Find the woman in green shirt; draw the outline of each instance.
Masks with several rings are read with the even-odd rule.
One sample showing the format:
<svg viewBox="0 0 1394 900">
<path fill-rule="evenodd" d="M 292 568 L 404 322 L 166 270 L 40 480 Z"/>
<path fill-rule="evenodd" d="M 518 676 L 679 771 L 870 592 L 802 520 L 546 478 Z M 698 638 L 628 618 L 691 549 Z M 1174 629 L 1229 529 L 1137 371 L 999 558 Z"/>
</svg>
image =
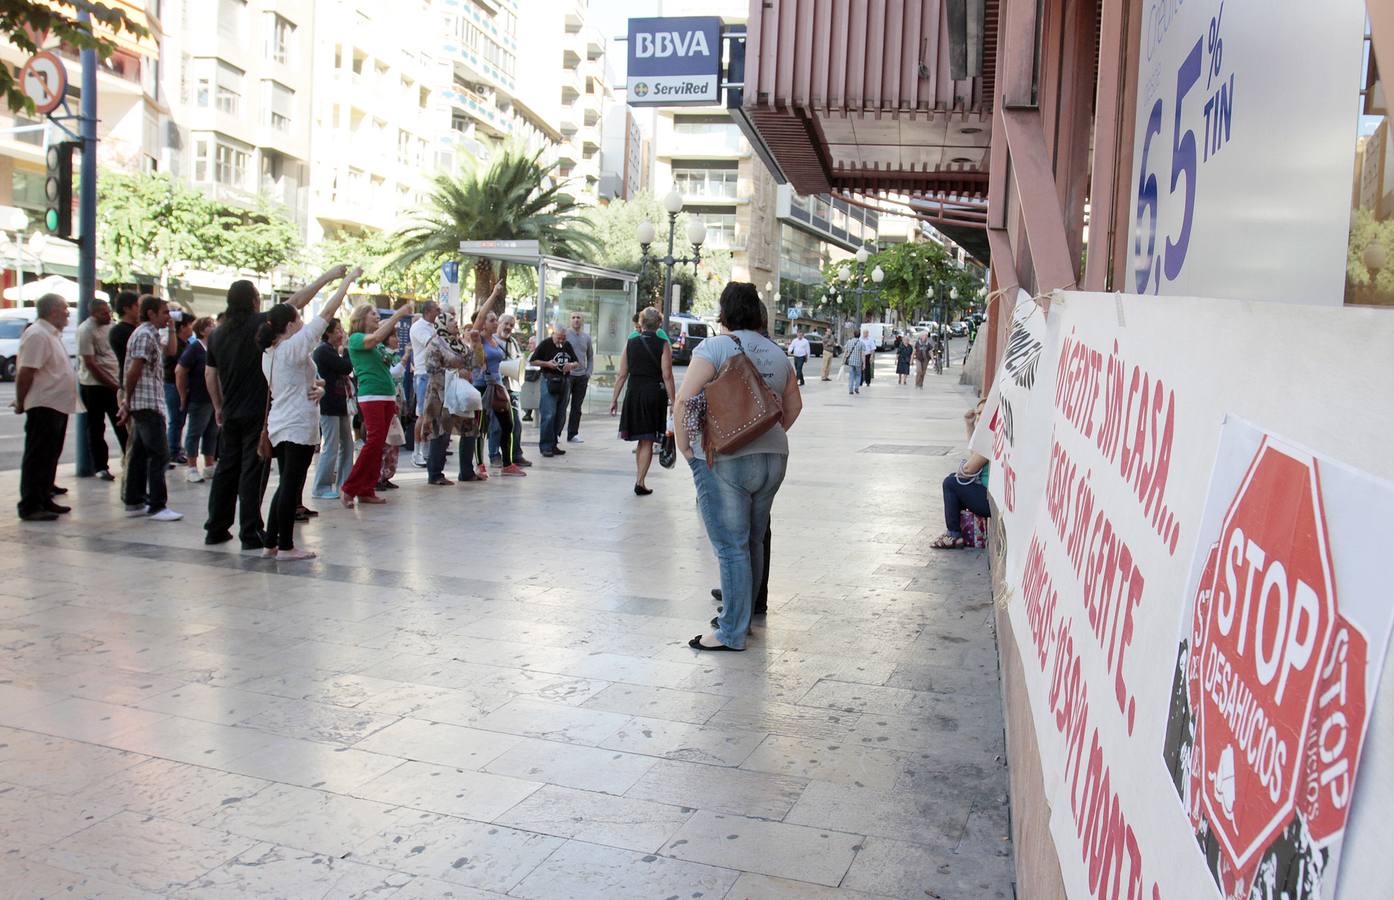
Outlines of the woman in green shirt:
<svg viewBox="0 0 1394 900">
<path fill-rule="evenodd" d="M 370 504 L 386 503 L 386 499 L 374 493 L 381 474 L 382 457 L 391 420 L 397 414 L 396 389 L 389 365 L 382 352 L 382 346 L 397 324 L 411 310 L 409 305 L 400 306 L 387 321 L 382 321 L 372 303 L 364 303 L 354 309 L 350 317 L 350 334 L 347 345 L 357 383 L 357 400 L 365 431 L 364 444 L 347 479 L 340 490 L 340 502 L 347 508 L 353 508 L 355 498 Z"/>
</svg>

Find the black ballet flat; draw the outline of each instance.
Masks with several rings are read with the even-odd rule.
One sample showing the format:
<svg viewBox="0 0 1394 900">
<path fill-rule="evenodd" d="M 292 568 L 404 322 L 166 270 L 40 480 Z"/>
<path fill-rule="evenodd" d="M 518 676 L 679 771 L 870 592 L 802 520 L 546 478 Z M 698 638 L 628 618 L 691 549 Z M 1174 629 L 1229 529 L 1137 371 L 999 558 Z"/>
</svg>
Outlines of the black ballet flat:
<svg viewBox="0 0 1394 900">
<path fill-rule="evenodd" d="M 734 648 L 721 644 L 714 646 L 706 646 L 701 643 L 701 634 L 693 638 L 688 642 L 688 646 L 696 650 L 712 652 L 719 651 L 744 652 L 744 648 Z"/>
<path fill-rule="evenodd" d="M 646 496 L 652 494 L 654 490 L 644 487 L 642 487 L 636 484 L 634 487 L 634 493 L 639 496 Z"/>
</svg>

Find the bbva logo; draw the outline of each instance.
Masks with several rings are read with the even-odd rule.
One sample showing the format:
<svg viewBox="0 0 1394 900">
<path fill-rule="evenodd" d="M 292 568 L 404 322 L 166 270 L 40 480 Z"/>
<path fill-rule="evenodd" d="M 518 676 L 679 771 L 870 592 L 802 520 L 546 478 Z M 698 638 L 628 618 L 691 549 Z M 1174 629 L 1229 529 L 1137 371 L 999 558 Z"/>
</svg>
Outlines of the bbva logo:
<svg viewBox="0 0 1394 900">
<path fill-rule="evenodd" d="M 697 30 L 685 32 L 641 32 L 635 35 L 636 46 L 635 53 L 636 58 L 664 58 L 674 56 L 682 57 L 695 56 L 710 56 L 711 52 L 704 31 Z"/>
</svg>

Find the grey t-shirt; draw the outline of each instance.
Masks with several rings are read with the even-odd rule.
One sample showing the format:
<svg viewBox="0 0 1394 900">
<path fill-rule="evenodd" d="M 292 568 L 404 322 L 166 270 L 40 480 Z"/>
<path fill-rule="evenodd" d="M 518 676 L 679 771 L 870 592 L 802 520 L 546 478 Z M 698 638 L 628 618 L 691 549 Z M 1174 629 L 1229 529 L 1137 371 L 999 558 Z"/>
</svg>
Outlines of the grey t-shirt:
<svg viewBox="0 0 1394 900">
<path fill-rule="evenodd" d="M 754 331 L 742 330 L 733 333 L 768 385 L 776 395 L 783 396 L 792 371 L 789 359 L 778 345 Z M 785 455 L 789 452 L 787 436 L 782 424 L 776 423 L 772 428 L 751 442 L 732 453 L 721 455 L 733 457 L 757 453 L 774 453 Z M 741 351 L 729 335 L 722 335 L 704 340 L 694 352 L 693 356 L 710 362 L 718 372 L 725 361 Z M 701 455 L 701 435 L 695 435 L 693 442 L 695 451 Z"/>
<path fill-rule="evenodd" d="M 582 365 L 572 372 L 572 376 L 588 376 L 593 374 L 594 364 L 594 351 L 592 337 L 587 332 L 567 329 L 567 338 L 578 355 L 578 360 Z"/>
</svg>

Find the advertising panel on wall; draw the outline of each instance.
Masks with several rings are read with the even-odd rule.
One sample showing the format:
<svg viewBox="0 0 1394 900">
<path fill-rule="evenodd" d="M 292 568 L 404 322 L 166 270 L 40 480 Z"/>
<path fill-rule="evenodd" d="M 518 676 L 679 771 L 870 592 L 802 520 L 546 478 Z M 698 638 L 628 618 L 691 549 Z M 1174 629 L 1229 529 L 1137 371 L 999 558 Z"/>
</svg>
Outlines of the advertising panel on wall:
<svg viewBox="0 0 1394 900">
<path fill-rule="evenodd" d="M 627 102 L 629 106 L 660 106 L 711 105 L 719 102 L 722 55 L 721 18 L 714 16 L 698 17 L 632 18 L 628 21 Z"/>
<path fill-rule="evenodd" d="M 1248 897 L 1251 885 L 1263 896 L 1377 896 L 1386 879 L 1382 859 L 1394 825 L 1384 812 L 1394 800 L 1394 689 L 1383 663 L 1390 626 L 1386 585 L 1394 579 L 1394 558 L 1384 548 L 1394 516 L 1394 417 L 1371 412 L 1371 398 L 1394 396 L 1394 374 L 1379 348 L 1394 345 L 1394 319 L 1378 311 L 1235 301 L 1066 293 L 1053 298 L 1036 367 L 1035 394 L 1011 419 L 1016 510 L 998 509 L 1007 538 L 1005 605 L 1018 646 L 1063 881 L 1071 897 Z M 1293 371 L 1292 347 L 1315 359 L 1340 359 L 1340 376 Z"/>
<path fill-rule="evenodd" d="M 1133 153 L 1130 265 L 1124 279 L 1126 291 L 1144 294 L 1229 297 L 1317 304 L 1342 302 L 1358 112 L 1365 5 L 1361 0 L 1310 2 L 1243 3 L 1232 0 L 1144 3 Z"/>
</svg>

